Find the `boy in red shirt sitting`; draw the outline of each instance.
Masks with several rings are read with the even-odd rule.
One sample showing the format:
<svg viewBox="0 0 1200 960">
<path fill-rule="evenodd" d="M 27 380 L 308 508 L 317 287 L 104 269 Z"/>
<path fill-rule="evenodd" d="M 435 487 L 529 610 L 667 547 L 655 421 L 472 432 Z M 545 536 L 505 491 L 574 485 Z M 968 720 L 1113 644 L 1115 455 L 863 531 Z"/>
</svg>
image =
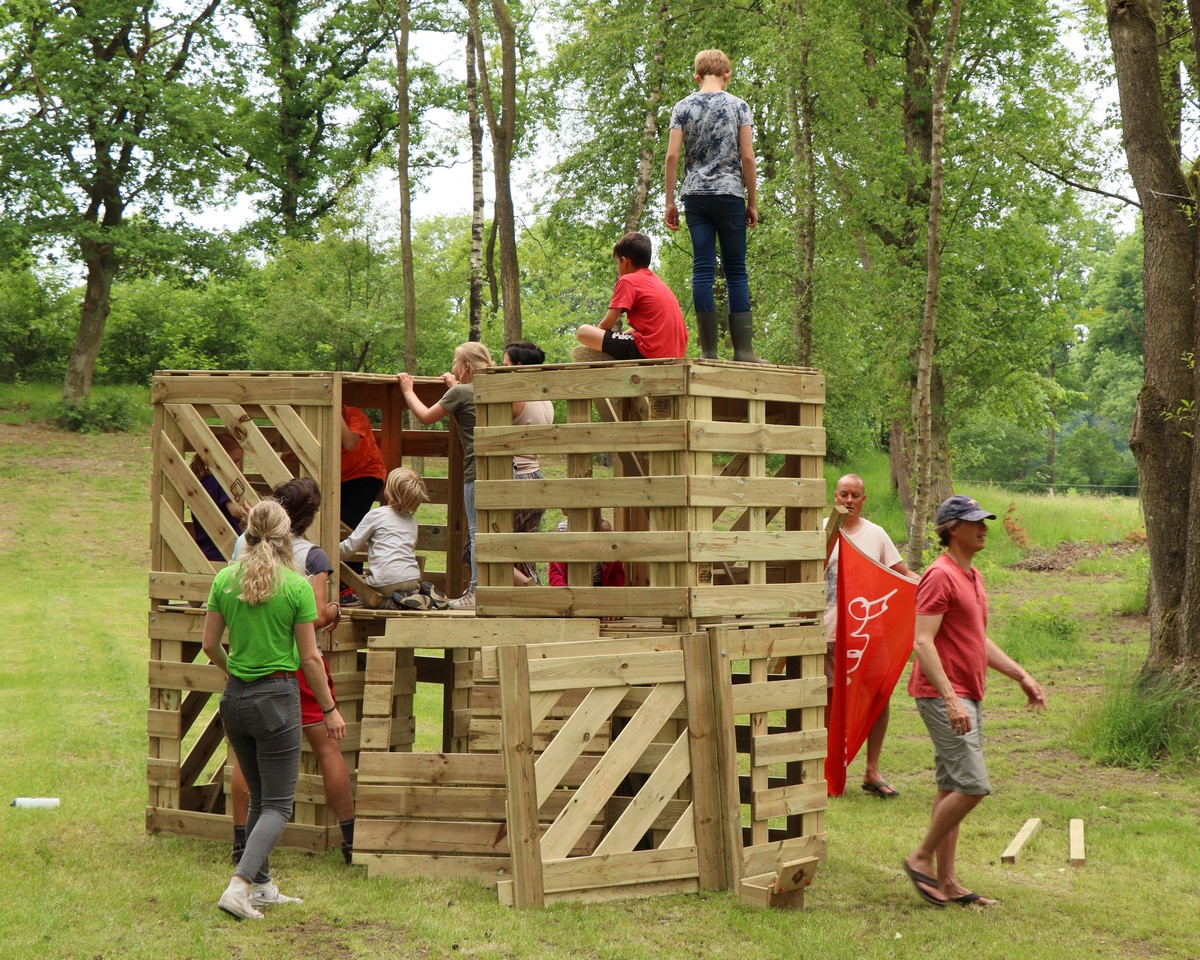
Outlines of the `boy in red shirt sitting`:
<svg viewBox="0 0 1200 960">
<path fill-rule="evenodd" d="M 652 249 L 650 238 L 642 233 L 626 233 L 615 245 L 613 253 L 618 277 L 608 311 L 598 325 L 585 324 L 578 329 L 577 338 L 587 350 L 576 349 L 571 355 L 577 360 L 629 360 L 685 357 L 686 353 L 687 332 L 679 302 L 669 287 L 649 269 Z M 611 329 L 623 312 L 627 315 L 630 331 L 615 332 Z"/>
</svg>

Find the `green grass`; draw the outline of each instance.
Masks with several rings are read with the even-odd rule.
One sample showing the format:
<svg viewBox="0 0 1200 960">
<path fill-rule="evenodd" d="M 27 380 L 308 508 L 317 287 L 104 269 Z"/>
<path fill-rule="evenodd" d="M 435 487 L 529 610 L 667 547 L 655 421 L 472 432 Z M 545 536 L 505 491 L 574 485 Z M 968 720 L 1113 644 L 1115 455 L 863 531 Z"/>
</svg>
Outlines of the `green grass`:
<svg viewBox="0 0 1200 960">
<path fill-rule="evenodd" d="M 0 914 L 0 960 L 327 958 L 768 958 L 1007 958 L 1067 960 L 1101 957 L 1183 958 L 1196 956 L 1193 851 L 1200 842 L 1200 806 L 1195 767 L 1161 773 L 1103 767 L 1074 748 L 1082 717 L 1101 702 L 1110 665 L 1145 658 L 1145 618 L 1114 615 L 1113 598 L 1140 572 L 1137 557 L 1109 557 L 1100 568 L 1039 573 L 1012 571 L 1002 588 L 989 578 L 997 632 L 1027 611 L 1036 623 L 1065 608 L 1078 626 L 1078 643 L 1069 657 L 1030 649 L 1028 666 L 1049 691 L 1049 710 L 1032 716 L 1015 685 L 993 673 L 987 703 L 988 760 L 996 790 L 963 824 L 958 867 L 963 881 L 1004 902 L 988 912 L 931 909 L 917 900 L 898 865 L 926 828 L 933 793 L 930 744 L 901 685 L 895 694 L 883 768 L 903 794 L 897 801 L 876 801 L 857 790 L 863 761 L 851 765 L 848 795 L 831 801 L 826 819 L 830 850 L 801 913 L 767 915 L 744 910 L 726 892 L 603 905 L 561 905 L 542 911 L 516 912 L 498 906 L 494 893 L 471 882 L 367 879 L 361 868 L 344 868 L 338 855 L 279 851 L 272 864 L 284 890 L 307 898 L 301 907 L 276 909 L 263 924 L 235 924 L 213 906 L 230 873 L 226 843 L 144 834 L 149 441 L 145 433 L 85 436 L 0 423 L 0 569 L 5 587 L 0 604 L 0 719 L 2 796 L 47 795 L 63 799 L 59 810 L 0 809 L 0 859 L 11 882 L 8 902 Z M 999 853 L 1029 816 L 1043 816 L 1045 828 L 1016 866 L 1000 866 Z M 1067 821 L 1074 816 L 1087 824 L 1088 865 L 1067 867 Z M 418 691 L 421 745 L 436 747 L 437 690 Z M 1081 505 L 1074 528 L 1080 538 L 1108 524 L 1101 513 L 1091 522 Z"/>
</svg>

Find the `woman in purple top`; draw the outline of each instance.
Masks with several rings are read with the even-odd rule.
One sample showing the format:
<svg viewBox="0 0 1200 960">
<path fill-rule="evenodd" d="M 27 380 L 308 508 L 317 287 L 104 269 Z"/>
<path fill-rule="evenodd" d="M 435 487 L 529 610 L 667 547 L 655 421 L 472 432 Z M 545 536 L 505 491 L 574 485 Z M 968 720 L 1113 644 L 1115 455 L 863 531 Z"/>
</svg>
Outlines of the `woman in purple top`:
<svg viewBox="0 0 1200 960">
<path fill-rule="evenodd" d="M 197 453 L 191 463 L 192 472 L 217 506 L 235 532 L 240 532 L 241 523 L 247 512 L 244 505 L 230 497 L 213 474 L 205 460 Z M 193 538 L 205 557 L 211 561 L 223 562 L 227 559 L 197 518 L 193 515 Z M 243 449 L 229 433 L 216 433 L 217 440 L 240 472 L 243 462 Z"/>
</svg>

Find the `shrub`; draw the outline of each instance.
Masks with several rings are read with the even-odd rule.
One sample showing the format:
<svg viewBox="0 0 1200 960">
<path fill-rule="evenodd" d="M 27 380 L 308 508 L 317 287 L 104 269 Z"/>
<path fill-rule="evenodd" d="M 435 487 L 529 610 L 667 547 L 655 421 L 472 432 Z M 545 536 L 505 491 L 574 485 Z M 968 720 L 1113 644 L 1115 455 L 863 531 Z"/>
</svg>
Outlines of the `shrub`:
<svg viewBox="0 0 1200 960">
<path fill-rule="evenodd" d="M 1137 673 L 1130 662 L 1106 676 L 1104 697 L 1096 709 L 1084 722 L 1078 732 L 1084 752 L 1097 762 L 1136 769 L 1188 767 L 1200 763 L 1200 688 L 1177 675 Z"/>
<path fill-rule="evenodd" d="M 123 432 L 133 429 L 138 423 L 139 406 L 131 397 L 122 394 L 112 393 L 94 398 L 77 405 L 62 404 L 59 416 L 59 424 L 67 430 L 84 433 Z"/>
</svg>

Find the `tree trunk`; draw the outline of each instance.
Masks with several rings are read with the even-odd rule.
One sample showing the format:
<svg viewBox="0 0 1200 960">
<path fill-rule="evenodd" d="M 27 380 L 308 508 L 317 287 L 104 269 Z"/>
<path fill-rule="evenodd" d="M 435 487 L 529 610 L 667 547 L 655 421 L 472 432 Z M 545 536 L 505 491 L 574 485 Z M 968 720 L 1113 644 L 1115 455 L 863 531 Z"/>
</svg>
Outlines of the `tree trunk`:
<svg viewBox="0 0 1200 960">
<path fill-rule="evenodd" d="M 500 40 L 501 57 L 500 72 L 501 87 L 499 110 L 493 98 L 478 16 L 477 0 L 471 0 L 470 13 L 476 41 L 480 84 L 492 145 L 495 192 L 494 209 L 494 227 L 499 244 L 500 260 L 500 284 L 504 318 L 504 338 L 506 343 L 521 339 L 520 283 L 514 208 L 511 183 L 511 162 L 517 136 L 516 95 L 516 27 L 505 0 L 490 0 Z"/>
<path fill-rule="evenodd" d="M 669 8 L 667 0 L 661 0 L 656 15 L 656 39 L 651 63 L 649 88 L 639 155 L 639 162 L 634 194 L 625 221 L 624 229 L 626 233 L 637 231 L 645 209 L 652 175 L 654 149 L 658 134 L 658 110 L 661 99 L 667 43 L 666 25 Z"/>
<path fill-rule="evenodd" d="M 79 327 L 69 356 L 63 388 L 63 402 L 70 407 L 86 402 L 90 395 L 95 367 L 109 313 L 112 284 L 120 267 L 112 243 L 97 243 L 86 239 L 80 241 L 80 247 L 87 269 L 87 277 Z"/>
<path fill-rule="evenodd" d="M 483 304 L 483 232 L 484 216 L 483 173 L 483 156 L 482 152 L 483 132 L 480 114 L 476 62 L 476 18 L 468 26 L 466 50 L 466 85 L 469 127 L 471 143 L 472 193 L 472 209 L 470 255 L 469 318 L 469 340 L 475 342 L 481 339 Z"/>
<path fill-rule="evenodd" d="M 1144 229 L 1144 385 L 1137 399 L 1130 443 L 1138 468 L 1150 559 L 1150 603 L 1151 643 L 1145 668 L 1149 673 L 1177 669 L 1200 678 L 1200 552 L 1187 546 L 1200 540 L 1200 446 L 1166 415 L 1197 396 L 1196 374 L 1181 358 L 1200 349 L 1200 320 L 1195 285 L 1200 276 L 1194 214 L 1196 183 L 1181 172 L 1179 130 L 1163 97 L 1164 58 L 1179 57 L 1160 42 L 1158 16 L 1162 8 L 1143 0 L 1107 0 L 1106 11 L 1118 88 L 1124 145 L 1131 175 L 1141 203 Z M 1192 69 L 1200 55 L 1200 10 L 1192 0 Z"/>
<path fill-rule="evenodd" d="M 793 364 L 803 367 L 811 366 L 813 331 L 813 282 L 815 266 L 815 214 L 816 176 L 813 147 L 813 102 L 809 86 L 809 30 L 803 0 L 795 0 L 795 16 L 799 37 L 796 46 L 798 61 L 794 82 L 788 85 L 788 103 L 794 166 L 794 194 L 793 235 L 795 255 L 798 266 L 793 283 Z"/>
<path fill-rule="evenodd" d="M 926 248 L 926 288 L 918 357 L 916 396 L 917 415 L 915 421 L 917 438 L 914 468 L 915 487 L 907 548 L 907 564 L 913 570 L 920 566 L 927 540 L 926 531 L 931 515 L 934 457 L 932 389 L 935 337 L 940 286 L 940 224 L 944 179 L 942 153 L 945 136 L 945 94 L 957 36 L 962 0 L 952 0 L 942 56 L 938 69 L 932 97 L 932 132 L 930 166 L 930 180 Z"/>
<path fill-rule="evenodd" d="M 404 370 L 411 374 L 416 373 L 416 305 L 411 222 L 412 196 L 410 174 L 410 95 L 408 61 L 410 24 L 408 0 L 395 0 L 395 23 L 386 3 L 380 3 L 392 29 L 395 49 L 398 121 L 397 130 L 397 169 L 400 205 L 400 238 L 404 303 Z"/>
</svg>

